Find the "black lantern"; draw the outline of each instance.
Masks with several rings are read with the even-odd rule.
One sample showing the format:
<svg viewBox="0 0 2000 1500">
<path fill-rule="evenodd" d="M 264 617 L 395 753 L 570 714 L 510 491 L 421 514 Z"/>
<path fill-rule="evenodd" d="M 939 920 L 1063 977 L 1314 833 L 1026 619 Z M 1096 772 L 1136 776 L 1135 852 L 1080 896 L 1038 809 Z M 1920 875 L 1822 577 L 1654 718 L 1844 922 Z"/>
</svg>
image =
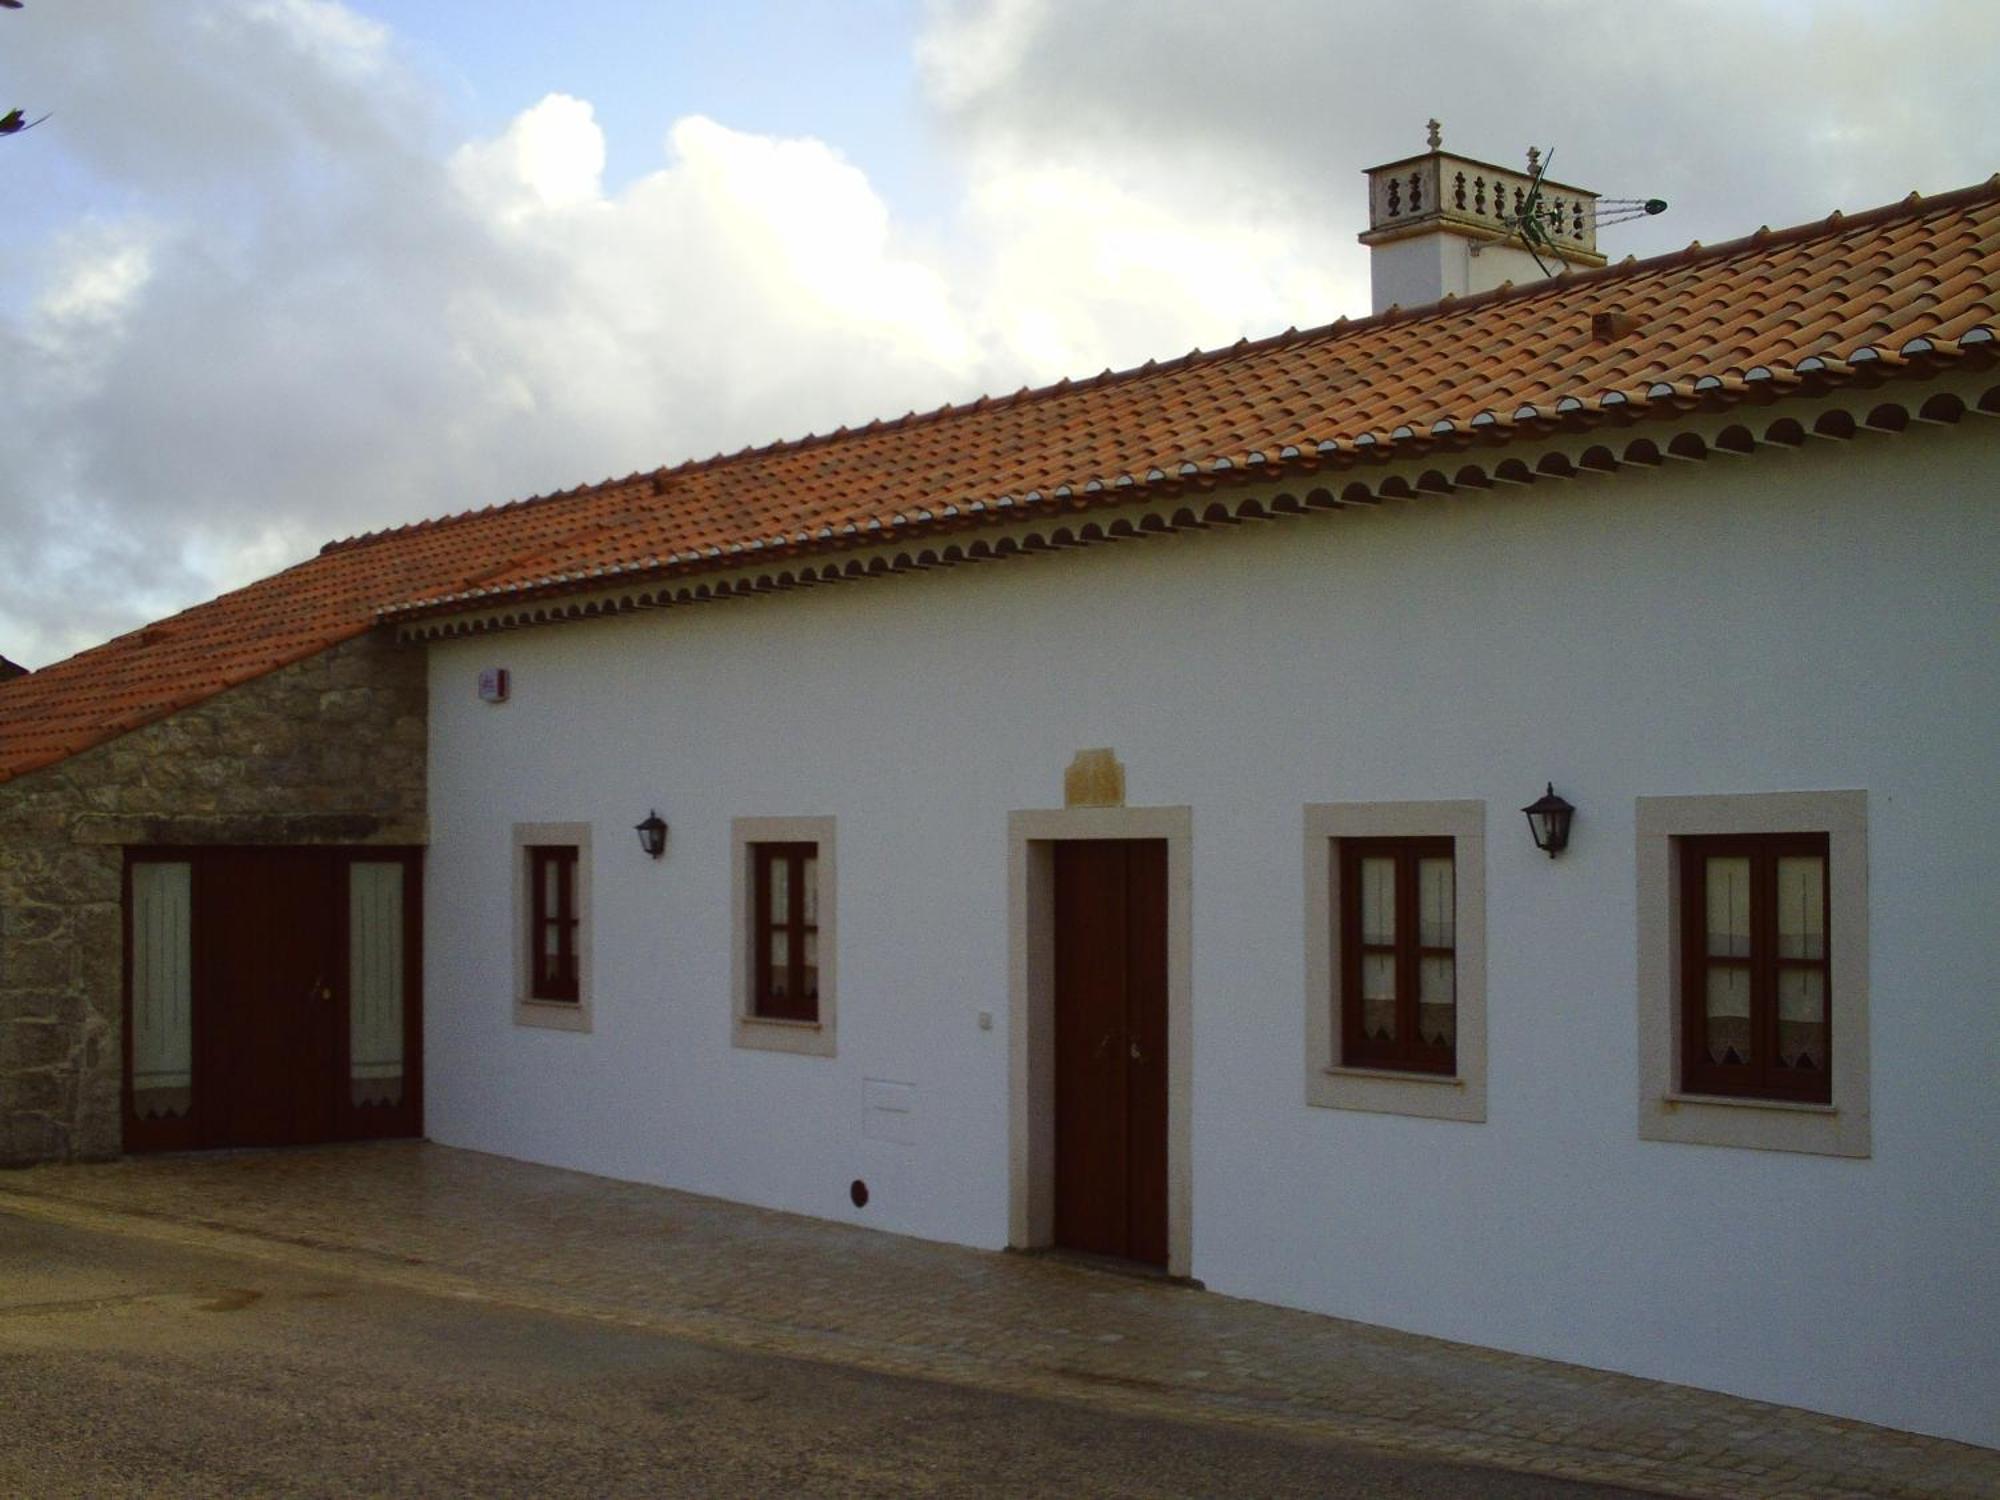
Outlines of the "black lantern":
<svg viewBox="0 0 2000 1500">
<path fill-rule="evenodd" d="M 1544 796 L 1522 809 L 1528 820 L 1535 845 L 1553 858 L 1566 847 L 1572 818 L 1575 810 L 1569 802 L 1554 793 L 1552 783 L 1548 783 Z"/>
<path fill-rule="evenodd" d="M 669 826 L 655 810 L 649 810 L 649 816 L 634 827 L 642 848 L 651 858 L 658 859 L 663 855 Z"/>
</svg>

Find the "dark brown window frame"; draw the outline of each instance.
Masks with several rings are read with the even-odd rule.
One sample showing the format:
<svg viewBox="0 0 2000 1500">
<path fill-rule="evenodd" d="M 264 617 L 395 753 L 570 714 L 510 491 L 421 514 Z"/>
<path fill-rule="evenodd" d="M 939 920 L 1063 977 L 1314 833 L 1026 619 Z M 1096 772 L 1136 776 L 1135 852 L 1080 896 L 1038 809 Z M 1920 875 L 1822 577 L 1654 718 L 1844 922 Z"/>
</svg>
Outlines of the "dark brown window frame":
<svg viewBox="0 0 2000 1500">
<path fill-rule="evenodd" d="M 818 924 L 805 922 L 806 861 L 814 860 L 816 880 L 821 849 L 817 842 L 750 842 L 752 877 L 751 908 L 751 938 L 754 958 L 750 1014 L 754 1019 L 815 1023 L 820 1021 L 820 990 L 816 980 L 811 995 L 805 993 L 805 937 L 818 932 Z M 771 937 L 781 930 L 787 935 L 786 991 L 782 996 L 772 991 Z M 772 867 L 781 861 L 787 869 L 785 913 L 772 912 Z"/>
<path fill-rule="evenodd" d="M 1451 1076 L 1456 1074 L 1457 972 L 1456 921 L 1453 946 L 1423 946 L 1419 941 L 1419 861 L 1430 857 L 1452 860 L 1454 901 L 1457 887 L 1456 840 L 1451 837 L 1342 837 L 1337 839 L 1340 949 L 1338 1012 L 1341 1066 Z M 1397 939 L 1392 946 L 1362 943 L 1361 860 L 1387 856 L 1396 860 Z M 1441 1048 L 1423 1044 L 1418 1027 L 1421 963 L 1427 957 L 1451 957 L 1454 967 L 1454 1023 L 1452 1045 Z M 1397 1035 L 1392 1042 L 1368 1038 L 1363 1031 L 1362 971 L 1365 954 L 1384 951 L 1395 956 Z"/>
<path fill-rule="evenodd" d="M 1832 957 L 1832 870 L 1829 835 L 1821 831 L 1772 834 L 1685 835 L 1677 839 L 1680 888 L 1679 970 L 1681 986 L 1681 1088 L 1685 1093 L 1830 1105 L 1835 1046 Z M 1822 905 L 1823 956 L 1816 960 L 1779 957 L 1776 951 L 1777 859 L 1801 854 L 1823 860 Z M 1815 1072 L 1777 1066 L 1778 972 L 1784 967 L 1821 972 L 1826 1034 L 1824 1067 Z M 1740 959 L 1711 957 L 1707 952 L 1706 861 L 1712 857 L 1749 857 L 1752 881 L 1750 955 Z M 1706 1055 L 1707 969 L 1718 963 L 1750 972 L 1752 1059 L 1743 1065 L 1717 1064 Z"/>
<path fill-rule="evenodd" d="M 575 845 L 527 844 L 529 896 L 529 998 L 538 1002 L 580 1004 L 578 949 L 580 921 L 577 887 L 579 847 Z M 546 971 L 544 935 L 551 926 L 556 930 L 556 971 L 552 974 Z M 551 864 L 557 869 L 556 909 L 548 910 L 545 872 Z"/>
</svg>

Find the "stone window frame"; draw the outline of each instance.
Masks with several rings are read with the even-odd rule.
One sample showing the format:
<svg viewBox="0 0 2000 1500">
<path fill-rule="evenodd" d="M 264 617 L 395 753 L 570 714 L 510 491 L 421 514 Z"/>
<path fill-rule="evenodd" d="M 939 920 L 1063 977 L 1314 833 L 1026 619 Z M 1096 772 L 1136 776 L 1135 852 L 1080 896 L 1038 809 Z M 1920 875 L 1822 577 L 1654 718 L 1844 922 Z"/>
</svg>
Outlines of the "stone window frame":
<svg viewBox="0 0 2000 1500">
<path fill-rule="evenodd" d="M 731 1043 L 736 1048 L 829 1058 L 837 1056 L 837 880 L 835 820 L 832 816 L 744 817 L 731 819 Z M 800 1020 L 761 1016 L 754 1012 L 753 845 L 767 843 L 816 844 L 819 990 L 817 1019 Z"/>
<path fill-rule="evenodd" d="M 587 1033 L 593 1031 L 592 824 L 585 822 L 525 822 L 513 824 L 511 844 L 513 903 L 513 1023 L 519 1026 Z M 577 849 L 575 885 L 577 994 L 575 1001 L 539 999 L 533 995 L 531 951 L 532 901 L 529 884 L 530 846 L 569 845 Z"/>
<path fill-rule="evenodd" d="M 1638 1134 L 1644 1140 L 1861 1158 L 1873 1154 L 1869 1096 L 1867 795 L 1864 789 L 1638 797 L 1635 806 L 1639 1073 Z M 1680 848 L 1686 837 L 1823 832 L 1828 836 L 1831 1077 L 1830 1104 L 1766 1098 L 1695 1094 L 1680 1089 L 1682 1006 L 1680 934 Z"/>
<path fill-rule="evenodd" d="M 1303 811 L 1305 943 L 1305 1102 L 1312 1107 L 1378 1112 L 1469 1123 L 1485 1122 L 1487 1090 L 1486 934 L 1485 927 L 1486 803 L 1480 799 L 1305 804 Z M 1340 973 L 1339 842 L 1342 838 L 1452 839 L 1454 868 L 1456 1042 L 1453 1074 L 1406 1072 L 1341 1064 L 1338 979 Z"/>
</svg>

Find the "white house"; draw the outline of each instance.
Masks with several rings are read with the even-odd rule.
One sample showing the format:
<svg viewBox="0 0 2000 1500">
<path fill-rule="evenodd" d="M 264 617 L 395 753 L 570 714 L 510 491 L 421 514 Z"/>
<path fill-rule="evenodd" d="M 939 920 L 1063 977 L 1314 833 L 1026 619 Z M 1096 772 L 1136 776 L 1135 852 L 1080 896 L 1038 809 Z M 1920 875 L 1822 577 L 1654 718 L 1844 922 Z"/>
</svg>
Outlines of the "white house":
<svg viewBox="0 0 2000 1500">
<path fill-rule="evenodd" d="M 1150 1263 L 1216 1291 L 2000 1446 L 2000 903 L 1999 514 L 1995 509 L 2000 182 L 1641 263 L 1602 266 L 1583 193 L 1561 188 L 1546 282 L 1504 224 L 1522 175 L 1435 149 L 1372 174 L 1378 288 L 1427 305 L 344 543 L 295 573 L 351 580 L 343 636 L 420 645 L 428 682 L 427 847 L 389 856 L 352 842 L 343 909 L 331 1135 L 393 1089 L 399 1124 L 447 1143 L 984 1248 L 1053 1246 Z M 174 1048 L 161 1005 L 196 992 L 185 955 L 211 855 L 144 837 L 120 839 L 139 916 L 131 1016 L 184 1120 L 209 1074 L 282 1055 L 282 1041 Z M 1544 852 L 1522 810 L 1548 791 L 1575 807 L 1565 847 Z M 254 631 L 249 604 L 181 630 Z M 0 746 L 15 695 L 65 664 L 0 688 Z"/>
</svg>

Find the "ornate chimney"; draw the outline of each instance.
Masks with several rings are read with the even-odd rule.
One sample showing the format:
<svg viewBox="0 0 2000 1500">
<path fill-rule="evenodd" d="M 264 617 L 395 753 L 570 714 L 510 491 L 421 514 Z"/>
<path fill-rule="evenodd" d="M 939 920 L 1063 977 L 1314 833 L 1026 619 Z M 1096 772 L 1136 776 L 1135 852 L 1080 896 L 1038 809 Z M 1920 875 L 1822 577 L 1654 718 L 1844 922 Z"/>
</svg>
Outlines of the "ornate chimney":
<svg viewBox="0 0 2000 1500">
<path fill-rule="evenodd" d="M 1371 248 L 1372 309 L 1379 313 L 1394 304 L 1410 307 L 1432 303 L 1447 295 L 1485 291 L 1510 281 L 1520 284 L 1542 280 L 1568 266 L 1582 270 L 1606 264 L 1596 248 L 1595 204 L 1599 195 L 1542 177 L 1540 188 L 1540 235 L 1526 236 L 1519 226 L 1541 153 L 1531 148 L 1526 172 L 1443 152 L 1439 121 L 1429 120 L 1428 153 L 1369 169 L 1370 227 L 1358 239 Z"/>
</svg>

